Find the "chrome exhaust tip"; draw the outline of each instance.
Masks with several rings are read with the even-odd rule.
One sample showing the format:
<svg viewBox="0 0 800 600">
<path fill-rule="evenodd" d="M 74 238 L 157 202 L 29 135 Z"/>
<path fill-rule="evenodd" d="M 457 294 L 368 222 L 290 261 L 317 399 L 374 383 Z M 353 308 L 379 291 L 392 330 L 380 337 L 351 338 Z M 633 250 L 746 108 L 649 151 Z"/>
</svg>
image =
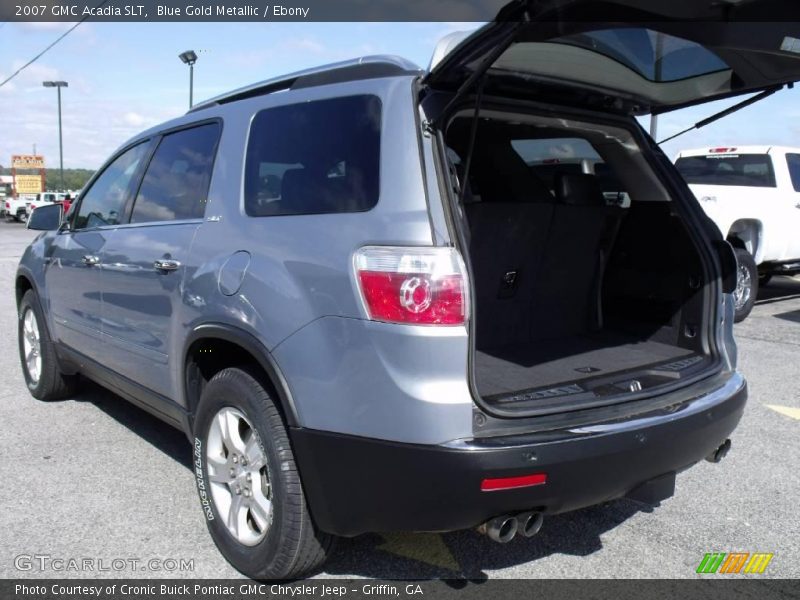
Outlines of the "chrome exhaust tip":
<svg viewBox="0 0 800 600">
<path fill-rule="evenodd" d="M 512 540 L 518 532 L 519 522 L 516 517 L 509 515 L 505 515 L 491 519 L 479 527 L 478 531 L 485 534 L 492 540 L 499 543 L 506 543 Z"/>
<path fill-rule="evenodd" d="M 533 537 L 535 535 L 540 531 L 543 524 L 544 515 L 539 512 L 527 512 L 517 515 L 518 523 L 518 533 L 527 538 Z"/>
</svg>

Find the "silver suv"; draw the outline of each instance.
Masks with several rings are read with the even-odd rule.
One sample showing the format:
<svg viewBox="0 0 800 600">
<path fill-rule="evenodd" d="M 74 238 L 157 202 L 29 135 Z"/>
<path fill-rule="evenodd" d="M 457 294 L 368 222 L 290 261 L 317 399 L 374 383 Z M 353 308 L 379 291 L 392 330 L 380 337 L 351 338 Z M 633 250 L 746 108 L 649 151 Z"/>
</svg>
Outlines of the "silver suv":
<svg viewBox="0 0 800 600">
<path fill-rule="evenodd" d="M 217 547 L 237 569 L 254 578 L 297 577 L 323 563 L 335 537 L 396 530 L 439 531 L 477 527 L 496 542 L 537 533 L 544 517 L 624 496 L 654 503 L 673 494 L 676 473 L 705 458 L 719 461 L 744 410 L 746 392 L 732 335 L 736 259 L 669 161 L 633 117 L 800 80 L 800 54 L 751 50 L 752 44 L 781 46 L 781 23 L 752 25 L 759 33 L 726 46 L 723 25 L 698 27 L 680 18 L 719 17 L 720 6 L 643 14 L 654 28 L 585 22 L 564 8 L 554 20 L 545 3 L 514 2 L 491 24 L 463 40 L 445 39 L 426 72 L 400 58 L 369 57 L 288 75 L 226 94 L 129 140 L 98 172 L 63 219 L 58 205 L 35 210 L 29 227 L 45 230 L 23 254 L 16 281 L 21 362 L 31 395 L 46 401 L 71 395 L 80 377 L 90 378 L 186 432 L 191 442 L 202 513 Z M 577 159 L 604 165 L 603 177 L 571 168 Z"/>
</svg>

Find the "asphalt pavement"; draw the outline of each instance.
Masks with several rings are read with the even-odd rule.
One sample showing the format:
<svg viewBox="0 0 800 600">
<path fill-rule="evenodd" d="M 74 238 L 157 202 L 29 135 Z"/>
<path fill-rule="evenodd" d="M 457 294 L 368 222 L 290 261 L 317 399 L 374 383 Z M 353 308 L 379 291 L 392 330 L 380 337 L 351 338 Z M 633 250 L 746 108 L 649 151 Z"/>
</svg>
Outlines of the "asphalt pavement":
<svg viewBox="0 0 800 600">
<path fill-rule="evenodd" d="M 800 578 L 800 522 L 797 503 L 800 482 L 800 278 L 779 277 L 763 289 L 751 317 L 736 327 L 741 369 L 750 383 L 750 400 L 739 428 L 734 433 L 732 450 L 722 464 L 701 463 L 678 476 L 676 495 L 653 509 L 626 499 L 546 519 L 540 535 L 501 546 L 472 531 L 443 534 L 366 535 L 342 541 L 320 577 L 428 578 L 692 578 L 705 552 L 765 552 L 775 554 L 761 577 Z M 241 577 L 220 555 L 207 532 L 197 499 L 190 467 L 190 447 L 185 436 L 102 388 L 89 384 L 73 399 L 50 403 L 37 402 L 28 393 L 19 367 L 13 280 L 19 256 L 34 234 L 19 224 L 1 222 L 0 231 L 0 321 L 0 406 L 0 577 L 116 576 L 121 577 Z"/>
</svg>

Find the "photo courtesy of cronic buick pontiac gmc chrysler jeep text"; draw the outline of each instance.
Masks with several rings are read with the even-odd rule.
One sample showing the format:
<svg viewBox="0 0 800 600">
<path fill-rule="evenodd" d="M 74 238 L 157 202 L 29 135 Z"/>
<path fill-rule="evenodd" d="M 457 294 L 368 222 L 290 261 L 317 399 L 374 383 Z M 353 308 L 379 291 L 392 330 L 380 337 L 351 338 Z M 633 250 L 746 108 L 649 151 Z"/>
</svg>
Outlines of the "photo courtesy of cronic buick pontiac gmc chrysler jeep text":
<svg viewBox="0 0 800 600">
<path fill-rule="evenodd" d="M 240 571 L 255 578 L 297 577 L 320 567 L 337 537 L 388 531 L 443 531 L 479 527 L 495 542 L 535 534 L 545 517 L 625 496 L 654 503 L 673 494 L 676 473 L 703 459 L 720 460 L 745 407 L 746 383 L 738 372 L 732 331 L 736 258 L 672 164 L 640 127 L 634 117 L 783 85 L 800 78 L 797 28 L 787 22 L 749 23 L 764 7 L 791 9 L 788 2 L 670 2 L 618 0 L 552 1 L 510 3 L 494 21 L 467 37 L 443 39 L 427 72 L 397 57 L 368 57 L 280 77 L 221 96 L 126 142 L 97 173 L 63 220 L 58 206 L 34 210 L 29 227 L 43 230 L 22 257 L 16 280 L 21 364 L 32 395 L 45 401 L 72 394 L 81 377 L 92 379 L 185 431 L 191 440 L 202 512 L 220 552 Z M 601 13 L 607 23 L 579 18 Z"/>
</svg>

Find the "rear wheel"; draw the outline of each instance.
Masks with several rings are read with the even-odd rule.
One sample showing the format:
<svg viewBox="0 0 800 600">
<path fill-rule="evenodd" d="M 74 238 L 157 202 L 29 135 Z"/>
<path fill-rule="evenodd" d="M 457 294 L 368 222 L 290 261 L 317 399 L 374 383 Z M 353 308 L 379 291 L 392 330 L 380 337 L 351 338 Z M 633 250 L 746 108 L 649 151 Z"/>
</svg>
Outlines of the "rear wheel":
<svg viewBox="0 0 800 600">
<path fill-rule="evenodd" d="M 194 426 L 195 436 L 194 444 L 195 462 L 201 469 L 195 471 L 199 495 L 209 530 L 216 545 L 230 563 L 247 576 L 257 579 L 278 579 L 298 577 L 315 570 L 325 561 L 331 550 L 333 537 L 317 530 L 312 522 L 283 420 L 271 397 L 258 380 L 243 369 L 227 368 L 213 377 L 202 393 Z"/>
<path fill-rule="evenodd" d="M 55 400 L 69 396 L 74 392 L 77 377 L 66 375 L 60 370 L 53 345 L 44 322 L 43 315 L 37 298 L 32 289 L 28 290 L 20 301 L 18 316 L 18 341 L 21 364 L 26 383 L 31 394 L 36 398 L 42 400 Z"/>
<path fill-rule="evenodd" d="M 751 312 L 758 293 L 759 279 L 756 264 L 751 254 L 746 249 L 736 248 L 735 251 L 737 259 L 737 284 L 734 292 L 735 310 L 734 321 L 738 323 L 744 320 Z"/>
</svg>

